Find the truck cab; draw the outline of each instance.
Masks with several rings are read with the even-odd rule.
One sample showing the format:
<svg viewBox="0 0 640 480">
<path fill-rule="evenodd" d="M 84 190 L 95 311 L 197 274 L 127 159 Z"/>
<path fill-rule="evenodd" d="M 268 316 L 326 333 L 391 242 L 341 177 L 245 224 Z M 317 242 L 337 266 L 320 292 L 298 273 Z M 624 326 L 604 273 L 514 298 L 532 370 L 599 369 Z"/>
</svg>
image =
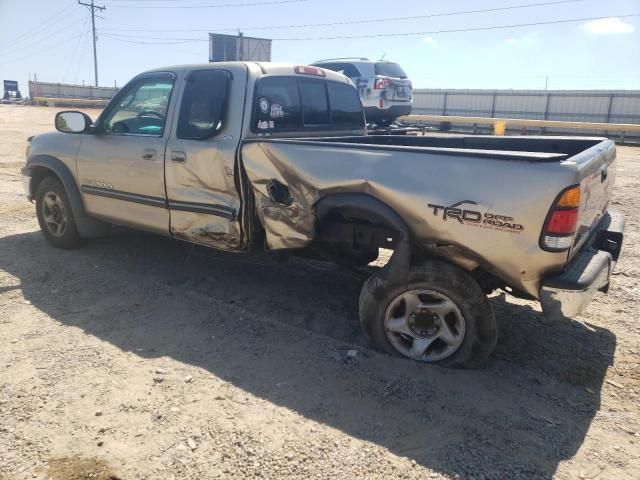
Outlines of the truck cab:
<svg viewBox="0 0 640 480">
<path fill-rule="evenodd" d="M 228 250 L 243 250 L 249 244 L 240 227 L 241 204 L 236 156 L 241 139 L 261 137 L 294 137 L 360 135 L 365 132 L 362 108 L 354 88 L 344 76 L 315 67 L 233 62 L 156 69 L 137 76 L 121 89 L 90 128 L 91 133 L 75 137 L 64 136 L 64 141 L 78 144 L 74 170 L 86 213 L 93 218 Z"/>
</svg>

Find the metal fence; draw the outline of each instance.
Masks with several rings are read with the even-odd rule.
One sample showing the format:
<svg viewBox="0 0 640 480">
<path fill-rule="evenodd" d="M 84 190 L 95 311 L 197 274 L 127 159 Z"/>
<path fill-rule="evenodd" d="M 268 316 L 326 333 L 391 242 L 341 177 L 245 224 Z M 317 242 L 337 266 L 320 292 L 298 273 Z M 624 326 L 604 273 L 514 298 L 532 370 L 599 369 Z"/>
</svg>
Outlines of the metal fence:
<svg viewBox="0 0 640 480">
<path fill-rule="evenodd" d="M 109 100 L 118 90 L 118 88 L 112 87 L 101 87 L 55 83 L 39 82 L 29 81 L 29 96 L 32 98 L 39 97 L 54 98 L 77 99 L 96 99 Z"/>
<path fill-rule="evenodd" d="M 621 123 L 640 124 L 640 90 L 475 90 L 415 89 L 414 94 L 413 114 L 452 115 L 482 117 L 523 118 L 532 119 L 586 122 Z M 563 130 L 555 128 L 546 130 L 552 133 L 573 133 L 602 135 L 601 131 L 589 131 Z"/>
</svg>

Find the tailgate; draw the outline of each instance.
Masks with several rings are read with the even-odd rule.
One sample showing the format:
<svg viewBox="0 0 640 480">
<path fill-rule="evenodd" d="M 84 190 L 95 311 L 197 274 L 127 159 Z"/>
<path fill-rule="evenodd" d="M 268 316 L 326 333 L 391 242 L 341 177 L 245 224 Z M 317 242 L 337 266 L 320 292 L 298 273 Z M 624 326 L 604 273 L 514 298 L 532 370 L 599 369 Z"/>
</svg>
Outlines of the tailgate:
<svg viewBox="0 0 640 480">
<path fill-rule="evenodd" d="M 616 171 L 616 154 L 614 141 L 608 140 L 603 141 L 566 160 L 575 162 L 578 168 L 579 182 L 581 194 L 575 244 L 570 251 L 569 258 L 573 257 L 584 244 L 606 212 L 613 190 Z"/>
<path fill-rule="evenodd" d="M 391 91 L 391 99 L 395 101 L 407 101 L 411 100 L 412 94 L 412 86 L 410 80 L 400 79 L 394 79 L 392 83 L 389 88 Z"/>
</svg>

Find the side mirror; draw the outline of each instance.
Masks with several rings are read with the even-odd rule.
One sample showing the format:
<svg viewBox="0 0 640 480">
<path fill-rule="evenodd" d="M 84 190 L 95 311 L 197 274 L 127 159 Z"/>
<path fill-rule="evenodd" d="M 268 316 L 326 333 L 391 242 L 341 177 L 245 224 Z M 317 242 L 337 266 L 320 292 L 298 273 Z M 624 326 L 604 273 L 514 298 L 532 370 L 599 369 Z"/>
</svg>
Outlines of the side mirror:
<svg viewBox="0 0 640 480">
<path fill-rule="evenodd" d="M 65 133 L 72 133 L 76 134 L 88 132 L 93 125 L 93 123 L 90 117 L 84 113 L 79 111 L 63 111 L 56 114 L 55 121 L 55 126 L 58 131 Z"/>
</svg>

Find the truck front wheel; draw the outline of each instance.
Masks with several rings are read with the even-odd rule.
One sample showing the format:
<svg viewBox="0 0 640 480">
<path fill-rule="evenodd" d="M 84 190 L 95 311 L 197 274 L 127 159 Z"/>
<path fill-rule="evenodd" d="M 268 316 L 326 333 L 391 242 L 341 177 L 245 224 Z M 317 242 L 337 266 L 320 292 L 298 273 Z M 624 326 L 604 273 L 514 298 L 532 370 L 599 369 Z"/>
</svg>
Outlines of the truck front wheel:
<svg viewBox="0 0 640 480">
<path fill-rule="evenodd" d="M 63 185 L 56 179 L 51 177 L 46 177 L 38 185 L 35 196 L 37 217 L 41 229 L 45 237 L 50 244 L 58 248 L 67 249 L 78 248 L 82 243 L 83 239 L 78 233 L 68 197 Z"/>
<path fill-rule="evenodd" d="M 472 277 L 460 268 L 439 260 L 430 260 L 421 265 L 411 269 L 407 283 L 395 285 L 391 284 L 378 274 L 372 275 L 363 286 L 360 298 L 360 319 L 363 330 L 374 347 L 390 354 L 428 363 L 455 368 L 474 368 L 482 364 L 494 349 L 497 339 L 497 326 L 494 314 L 486 296 Z"/>
</svg>

